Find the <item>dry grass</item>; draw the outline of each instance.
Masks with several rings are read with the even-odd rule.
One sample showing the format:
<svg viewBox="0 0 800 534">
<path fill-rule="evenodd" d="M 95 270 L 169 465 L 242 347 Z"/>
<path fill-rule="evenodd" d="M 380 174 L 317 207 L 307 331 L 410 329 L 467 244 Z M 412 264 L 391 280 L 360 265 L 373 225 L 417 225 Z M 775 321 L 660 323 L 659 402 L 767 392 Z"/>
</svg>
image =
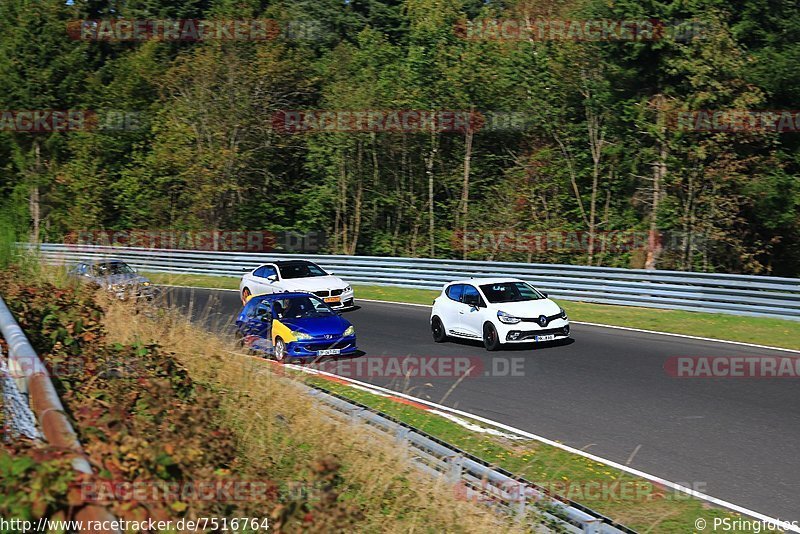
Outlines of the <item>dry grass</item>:
<svg viewBox="0 0 800 534">
<path fill-rule="evenodd" d="M 436 532 L 521 531 L 521 524 L 497 515 L 482 505 L 458 499 L 453 487 L 440 480 L 434 480 L 420 473 L 409 462 L 407 451 L 392 440 L 358 424 L 335 420 L 319 410 L 310 397 L 291 380 L 275 374 L 271 363 L 236 352 L 231 342 L 199 329 L 177 313 L 159 311 L 143 314 L 122 303 L 109 303 L 106 324 L 111 342 L 154 342 L 175 353 L 194 379 L 211 387 L 221 395 L 226 425 L 237 433 L 240 460 L 267 469 L 275 481 L 306 481 L 309 468 L 323 454 L 333 455 L 342 465 L 343 489 L 338 500 L 362 511 L 353 530 L 360 532 Z M 314 531 L 325 530 L 325 524 L 315 523 Z"/>
</svg>

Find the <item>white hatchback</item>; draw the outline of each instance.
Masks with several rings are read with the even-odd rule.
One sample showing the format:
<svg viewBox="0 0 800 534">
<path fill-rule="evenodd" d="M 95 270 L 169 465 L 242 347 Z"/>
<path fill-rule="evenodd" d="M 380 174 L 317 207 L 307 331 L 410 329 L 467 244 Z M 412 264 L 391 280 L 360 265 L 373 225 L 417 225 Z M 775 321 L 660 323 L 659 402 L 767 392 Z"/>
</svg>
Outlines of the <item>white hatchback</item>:
<svg viewBox="0 0 800 534">
<path fill-rule="evenodd" d="M 355 306 L 353 289 L 348 283 L 328 272 L 312 262 L 304 260 L 285 260 L 263 264 L 256 268 L 245 273 L 241 279 L 239 288 L 241 297 L 244 304 L 252 296 L 275 293 L 292 292 L 304 292 L 311 293 L 319 297 L 333 309 L 351 308 Z"/>
<path fill-rule="evenodd" d="M 500 349 L 505 343 L 524 343 L 552 341 L 568 338 L 570 331 L 569 322 L 566 312 L 546 295 L 522 280 L 510 278 L 488 278 L 456 281 L 447 284 L 440 295 L 434 300 L 430 322 L 433 337 L 436 342 L 445 342 L 449 337 L 482 340 L 486 349 L 492 351 Z"/>
</svg>

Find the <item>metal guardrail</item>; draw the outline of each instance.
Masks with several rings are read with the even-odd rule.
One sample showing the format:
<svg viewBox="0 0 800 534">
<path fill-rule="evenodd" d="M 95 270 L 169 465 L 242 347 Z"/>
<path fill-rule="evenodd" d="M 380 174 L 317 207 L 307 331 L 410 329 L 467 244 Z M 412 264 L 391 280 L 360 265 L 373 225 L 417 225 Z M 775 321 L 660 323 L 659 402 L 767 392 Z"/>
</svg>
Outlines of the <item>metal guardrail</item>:
<svg viewBox="0 0 800 534">
<path fill-rule="evenodd" d="M 71 452 L 72 457 L 72 467 L 76 472 L 91 475 L 93 471 L 74 430 L 67 416 L 46 368 L 1 297 L 0 298 L 0 331 L 8 346 L 8 368 L 16 380 L 20 392 L 27 395 L 45 440 L 53 447 Z M 89 503 L 76 512 L 75 518 L 87 525 L 96 521 L 106 525 L 111 525 L 115 518 L 105 507 Z M 84 532 L 99 532 L 119 534 L 119 530 L 111 528 L 91 529 L 86 527 Z"/>
<path fill-rule="evenodd" d="M 356 421 L 364 423 L 381 432 L 395 437 L 398 442 L 406 444 L 412 450 L 415 463 L 421 470 L 437 478 L 443 478 L 455 487 L 462 486 L 465 499 L 479 501 L 512 513 L 521 520 L 525 519 L 529 510 L 546 522 L 564 532 L 603 534 L 636 534 L 634 530 L 617 523 L 605 516 L 573 501 L 548 494 L 546 490 L 524 479 L 499 468 L 494 468 L 486 462 L 409 425 L 396 420 L 385 414 L 315 386 L 311 386 L 310 392 L 314 398 L 330 408 Z"/>
<path fill-rule="evenodd" d="M 433 259 L 332 255 L 300 255 L 104 247 L 87 245 L 41 244 L 38 249 L 44 260 L 52 264 L 73 263 L 91 257 L 117 257 L 142 270 L 153 272 L 221 276 L 241 276 L 243 269 L 255 267 L 262 263 L 282 259 L 305 259 L 313 261 L 351 283 L 395 286 L 426 289 L 439 289 L 447 282 L 461 278 L 499 276 L 517 277 L 526 280 L 555 298 L 588 302 L 669 309 L 711 312 L 749 316 L 764 316 L 800 321 L 800 279 L 759 276 L 595 267 L 568 265 Z"/>
</svg>

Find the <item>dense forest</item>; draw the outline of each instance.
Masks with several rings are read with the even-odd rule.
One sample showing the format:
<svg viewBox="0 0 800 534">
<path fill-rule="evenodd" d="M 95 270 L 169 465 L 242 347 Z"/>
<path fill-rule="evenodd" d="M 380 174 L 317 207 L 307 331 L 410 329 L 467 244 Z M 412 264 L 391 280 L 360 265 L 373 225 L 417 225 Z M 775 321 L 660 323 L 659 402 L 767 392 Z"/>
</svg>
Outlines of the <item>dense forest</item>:
<svg viewBox="0 0 800 534">
<path fill-rule="evenodd" d="M 548 262 L 800 276 L 800 135 L 790 127 L 710 128 L 676 119 L 689 111 L 800 110 L 800 4 L 795 0 L 291 0 L 0 0 L 0 188 L 3 219 L 28 239 L 57 242 L 70 232 L 91 229 L 325 231 L 327 252 L 337 253 Z M 126 38 L 98 31 L 103 20 L 189 20 L 215 21 L 269 20 L 267 38 L 216 36 L 201 38 Z M 408 127 L 343 125 L 343 115 L 373 111 L 456 115 L 456 127 L 434 120 Z M 81 127 L 25 130 L 14 117 L 31 110 L 79 110 L 91 118 Z M 557 21 L 649 21 L 653 27 L 608 33 L 550 31 Z M 324 112 L 335 112 L 331 129 L 321 124 Z"/>
</svg>

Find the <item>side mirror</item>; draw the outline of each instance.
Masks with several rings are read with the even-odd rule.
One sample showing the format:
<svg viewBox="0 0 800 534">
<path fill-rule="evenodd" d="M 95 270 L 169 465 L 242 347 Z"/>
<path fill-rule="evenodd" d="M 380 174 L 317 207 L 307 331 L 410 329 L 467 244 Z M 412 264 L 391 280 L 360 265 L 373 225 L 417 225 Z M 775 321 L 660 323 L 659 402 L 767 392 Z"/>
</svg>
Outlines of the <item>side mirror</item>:
<svg viewBox="0 0 800 534">
<path fill-rule="evenodd" d="M 464 303 L 471 307 L 476 309 L 480 307 L 480 298 L 469 297 L 465 298 Z"/>
<path fill-rule="evenodd" d="M 336 273 L 333 271 L 326 271 L 328 275 L 333 275 Z"/>
</svg>

